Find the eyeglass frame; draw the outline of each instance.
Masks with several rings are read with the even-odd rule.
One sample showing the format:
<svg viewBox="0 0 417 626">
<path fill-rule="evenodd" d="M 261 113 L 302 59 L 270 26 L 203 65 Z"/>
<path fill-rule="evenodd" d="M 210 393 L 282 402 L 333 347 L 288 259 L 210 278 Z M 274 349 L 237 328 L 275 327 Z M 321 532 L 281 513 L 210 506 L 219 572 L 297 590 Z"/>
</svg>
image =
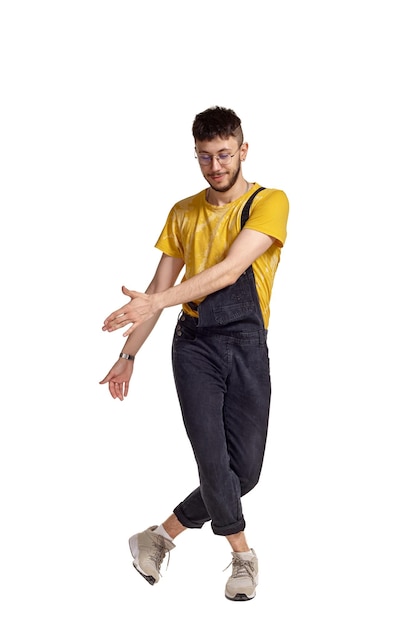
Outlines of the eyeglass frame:
<svg viewBox="0 0 417 626">
<path fill-rule="evenodd" d="M 212 155 L 206 154 L 202 155 L 198 154 L 195 147 L 195 157 L 198 161 L 201 166 L 206 166 L 210 165 L 215 158 L 219 164 L 225 165 L 229 165 L 236 154 L 238 154 L 243 144 L 243 142 L 238 148 L 238 150 L 233 154 L 229 154 L 227 153 L 223 156 L 228 157 L 227 162 L 221 161 L 222 154 Z M 206 158 L 210 160 L 206 163 L 202 163 L 200 160 L 201 156 Z"/>
</svg>

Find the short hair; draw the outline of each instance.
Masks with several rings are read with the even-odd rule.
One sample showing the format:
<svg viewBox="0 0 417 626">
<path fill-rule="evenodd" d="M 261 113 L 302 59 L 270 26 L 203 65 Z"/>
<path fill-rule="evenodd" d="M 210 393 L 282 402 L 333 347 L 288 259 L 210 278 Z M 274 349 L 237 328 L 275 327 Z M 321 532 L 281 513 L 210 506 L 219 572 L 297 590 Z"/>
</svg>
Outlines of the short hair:
<svg viewBox="0 0 417 626">
<path fill-rule="evenodd" d="M 193 136 L 195 141 L 209 141 L 217 137 L 226 139 L 232 136 L 237 139 L 239 145 L 243 144 L 243 134 L 241 126 L 241 120 L 232 109 L 218 106 L 213 106 L 196 115 L 192 127 Z"/>
</svg>

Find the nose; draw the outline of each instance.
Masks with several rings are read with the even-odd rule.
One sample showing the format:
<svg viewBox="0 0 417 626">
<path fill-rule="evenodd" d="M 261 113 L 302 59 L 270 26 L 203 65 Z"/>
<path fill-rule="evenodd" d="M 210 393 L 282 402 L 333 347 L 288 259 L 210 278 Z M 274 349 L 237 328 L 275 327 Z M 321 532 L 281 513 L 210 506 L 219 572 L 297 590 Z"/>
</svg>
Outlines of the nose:
<svg viewBox="0 0 417 626">
<path fill-rule="evenodd" d="M 211 167 L 212 171 L 216 171 L 221 170 L 221 166 L 216 156 L 212 156 L 211 165 Z"/>
</svg>

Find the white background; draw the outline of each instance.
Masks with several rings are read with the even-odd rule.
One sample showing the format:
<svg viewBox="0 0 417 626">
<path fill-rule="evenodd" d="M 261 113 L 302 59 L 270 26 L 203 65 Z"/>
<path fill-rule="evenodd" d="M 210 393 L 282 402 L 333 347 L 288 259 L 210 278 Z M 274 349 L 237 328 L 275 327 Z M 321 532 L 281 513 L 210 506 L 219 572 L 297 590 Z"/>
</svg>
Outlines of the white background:
<svg viewBox="0 0 417 626">
<path fill-rule="evenodd" d="M 93 625 L 164 624 L 170 620 L 194 624 L 364 625 L 417 625 L 416 592 L 416 258 L 415 254 L 416 166 L 415 22 L 412 2 L 276 1 L 205 3 L 194 1 L 14 1 L 0 4 L 1 93 L 0 104 L 2 410 L 1 414 L 1 624 Z M 196 470 L 181 421 L 171 373 L 170 341 L 178 309 L 167 309 L 136 361 L 131 393 L 124 403 L 113 401 L 99 382 L 111 367 L 123 343 L 121 334 L 104 334 L 100 329 L 105 316 L 126 302 L 120 285 L 144 291 L 160 256 L 153 247 L 173 202 L 206 186 L 193 156 L 191 126 L 195 113 L 216 104 L 233 108 L 239 114 L 250 149 L 244 172 L 249 180 L 285 190 L 291 203 L 288 237 L 275 283 L 269 340 L 274 389 L 269 441 L 261 483 L 244 500 L 248 539 L 260 558 L 260 584 L 254 602 L 230 603 L 223 596 L 230 554 L 227 541 L 213 535 L 209 527 L 181 535 L 160 583 L 151 588 L 133 570 L 127 543 L 129 535 L 164 520 L 178 502 L 196 485 Z"/>
</svg>

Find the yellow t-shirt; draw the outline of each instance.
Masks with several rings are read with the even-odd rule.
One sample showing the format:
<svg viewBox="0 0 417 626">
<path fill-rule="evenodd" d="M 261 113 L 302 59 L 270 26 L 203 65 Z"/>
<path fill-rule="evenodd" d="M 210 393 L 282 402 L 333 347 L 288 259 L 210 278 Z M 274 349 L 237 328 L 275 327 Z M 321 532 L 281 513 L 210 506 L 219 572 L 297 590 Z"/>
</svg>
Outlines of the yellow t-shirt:
<svg viewBox="0 0 417 626">
<path fill-rule="evenodd" d="M 161 234 L 155 246 L 167 255 L 183 259 L 185 266 L 184 281 L 223 260 L 233 242 L 241 230 L 241 213 L 246 202 L 255 190 L 261 186 L 255 182 L 251 189 L 237 200 L 222 206 L 211 205 L 206 200 L 206 190 L 176 203 L 171 210 Z M 264 233 L 275 238 L 276 242 L 252 264 L 256 286 L 265 327 L 268 328 L 270 312 L 269 306 L 274 278 L 280 259 L 281 249 L 285 242 L 289 205 L 287 197 L 283 191 L 274 189 L 266 189 L 259 192 L 253 201 L 249 217 L 244 227 Z M 184 303 L 182 308 L 191 315 L 197 314 Z"/>
</svg>

